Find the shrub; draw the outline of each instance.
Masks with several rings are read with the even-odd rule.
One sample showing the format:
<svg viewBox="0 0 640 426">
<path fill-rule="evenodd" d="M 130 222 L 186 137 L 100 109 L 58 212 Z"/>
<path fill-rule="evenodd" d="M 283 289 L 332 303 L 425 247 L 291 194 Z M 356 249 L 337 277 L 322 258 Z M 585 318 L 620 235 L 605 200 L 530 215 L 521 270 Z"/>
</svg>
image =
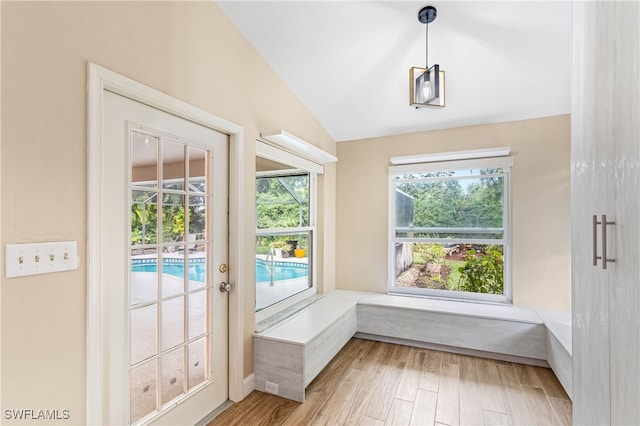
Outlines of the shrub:
<svg viewBox="0 0 640 426">
<path fill-rule="evenodd" d="M 494 248 L 488 248 L 485 253 L 478 253 L 474 250 L 469 250 L 465 258 L 465 264 L 458 268 L 461 275 L 458 285 L 458 290 L 470 292 L 494 294 L 502 294 L 504 285 L 503 268 L 503 254 L 498 250 Z"/>
<path fill-rule="evenodd" d="M 442 244 L 424 243 L 415 243 L 414 248 L 415 252 L 418 252 L 425 262 L 430 262 L 436 264 L 444 264 L 444 260 L 446 256 L 446 251 Z"/>
</svg>

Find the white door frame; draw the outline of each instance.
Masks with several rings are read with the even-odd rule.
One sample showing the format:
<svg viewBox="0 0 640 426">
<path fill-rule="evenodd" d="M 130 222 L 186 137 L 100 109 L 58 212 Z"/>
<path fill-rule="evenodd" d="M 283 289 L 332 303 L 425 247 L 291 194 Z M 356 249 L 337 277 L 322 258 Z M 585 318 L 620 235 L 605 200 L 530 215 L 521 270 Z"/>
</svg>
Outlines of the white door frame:
<svg viewBox="0 0 640 426">
<path fill-rule="evenodd" d="M 108 374 L 103 357 L 103 344 L 106 336 L 105 329 L 107 317 L 102 279 L 102 240 L 101 189 L 105 175 L 101 163 L 102 142 L 103 91 L 107 90 L 229 135 L 229 265 L 229 281 L 234 284 L 243 283 L 243 230 L 240 225 L 244 210 L 244 204 L 241 196 L 244 185 L 244 129 L 240 126 L 95 64 L 88 62 L 88 122 L 87 126 L 88 136 L 87 190 L 88 194 L 87 289 L 87 370 L 86 425 L 100 425 L 104 423 L 105 389 L 106 378 Z M 236 401 L 243 399 L 243 335 L 242 288 L 237 287 L 229 293 L 229 400 Z"/>
</svg>

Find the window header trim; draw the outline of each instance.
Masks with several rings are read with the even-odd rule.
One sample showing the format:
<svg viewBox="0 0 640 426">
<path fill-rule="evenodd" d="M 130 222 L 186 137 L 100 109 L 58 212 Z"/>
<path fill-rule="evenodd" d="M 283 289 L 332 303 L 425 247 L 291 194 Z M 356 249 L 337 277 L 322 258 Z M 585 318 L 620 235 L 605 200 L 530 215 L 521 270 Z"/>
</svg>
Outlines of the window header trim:
<svg viewBox="0 0 640 426">
<path fill-rule="evenodd" d="M 406 173 L 420 173 L 435 172 L 445 170 L 487 169 L 488 168 L 509 168 L 513 166 L 513 157 L 501 157 L 485 158 L 453 161 L 431 162 L 393 166 L 389 166 L 389 174 L 394 175 Z"/>
<path fill-rule="evenodd" d="M 298 137 L 281 129 L 279 130 L 265 132 L 261 132 L 261 138 L 293 153 L 307 158 L 310 160 L 319 164 L 325 164 L 337 162 L 337 157 Z"/>
<path fill-rule="evenodd" d="M 308 160 L 297 155 L 279 149 L 260 141 L 256 141 L 256 155 L 273 161 L 279 162 L 297 169 L 304 169 L 317 174 L 324 174 L 324 166 Z"/>
<path fill-rule="evenodd" d="M 509 156 L 510 152 L 510 146 L 500 147 L 482 149 L 446 152 L 393 157 L 390 160 L 392 164 L 397 165 L 423 163 L 440 162 L 458 160 L 465 160 L 479 158 L 488 158 Z"/>
</svg>

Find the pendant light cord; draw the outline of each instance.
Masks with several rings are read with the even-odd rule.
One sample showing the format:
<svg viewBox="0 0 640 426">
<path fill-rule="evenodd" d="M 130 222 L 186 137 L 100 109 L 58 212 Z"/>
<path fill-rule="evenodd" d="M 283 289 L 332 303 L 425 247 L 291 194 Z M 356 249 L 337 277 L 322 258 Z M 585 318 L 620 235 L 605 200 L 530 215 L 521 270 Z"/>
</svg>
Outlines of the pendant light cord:
<svg viewBox="0 0 640 426">
<path fill-rule="evenodd" d="M 426 27 L 426 47 L 425 60 L 426 62 L 425 67 L 428 71 L 429 68 L 428 63 L 428 25 L 429 27 L 428 21 L 425 25 Z"/>
</svg>

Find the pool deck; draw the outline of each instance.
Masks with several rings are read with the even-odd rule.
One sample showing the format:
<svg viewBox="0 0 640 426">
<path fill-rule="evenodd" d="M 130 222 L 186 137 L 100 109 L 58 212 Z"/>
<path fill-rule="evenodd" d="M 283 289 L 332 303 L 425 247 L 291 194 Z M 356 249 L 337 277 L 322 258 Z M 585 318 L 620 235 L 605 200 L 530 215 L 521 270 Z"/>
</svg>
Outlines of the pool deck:
<svg viewBox="0 0 640 426">
<path fill-rule="evenodd" d="M 274 256 L 273 258 L 275 262 L 287 262 L 303 264 L 308 264 L 308 258 L 306 257 L 301 258 L 293 257 L 287 257 L 289 258 Z M 270 258 L 272 257 L 267 255 L 261 254 L 257 254 L 256 259 L 267 261 L 268 256 Z"/>
</svg>

